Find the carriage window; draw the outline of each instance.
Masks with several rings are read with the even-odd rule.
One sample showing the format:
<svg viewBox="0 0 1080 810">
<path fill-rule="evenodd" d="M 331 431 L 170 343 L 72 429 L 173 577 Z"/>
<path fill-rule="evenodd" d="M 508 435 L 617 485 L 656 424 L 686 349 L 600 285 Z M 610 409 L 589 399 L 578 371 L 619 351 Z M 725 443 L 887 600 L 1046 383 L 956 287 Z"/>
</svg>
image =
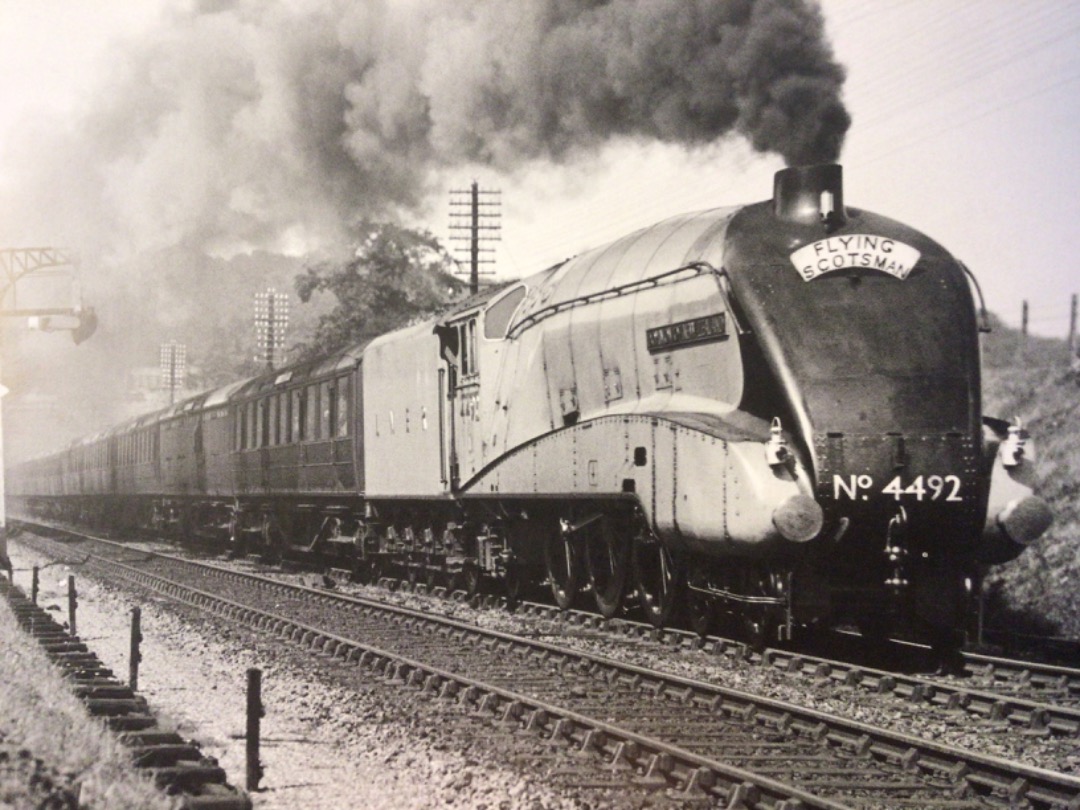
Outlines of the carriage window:
<svg viewBox="0 0 1080 810">
<path fill-rule="evenodd" d="M 254 425 L 253 436 L 254 440 L 253 445 L 256 449 L 265 446 L 266 437 L 265 432 L 265 401 L 260 399 L 253 403 L 254 411 Z"/>
<path fill-rule="evenodd" d="M 318 427 L 318 419 L 319 415 L 318 402 L 318 389 L 316 385 L 310 385 L 305 388 L 305 439 L 312 440 L 319 438 Z"/>
<path fill-rule="evenodd" d="M 282 392 L 277 395 L 278 405 L 278 415 L 276 440 L 278 444 L 288 443 L 292 440 L 289 434 L 290 421 L 289 423 L 288 410 L 289 398 L 287 393 Z"/>
<path fill-rule="evenodd" d="M 320 384 L 320 437 L 326 439 L 332 437 L 331 429 L 334 423 L 332 416 L 332 411 L 335 400 L 334 391 L 332 382 L 327 381 Z"/>
<path fill-rule="evenodd" d="M 290 393 L 291 401 L 291 440 L 298 442 L 304 440 L 304 404 L 303 389 L 295 389 Z"/>
<path fill-rule="evenodd" d="M 247 422 L 247 441 L 246 448 L 251 449 L 257 447 L 257 433 L 256 410 L 254 401 L 246 404 Z"/>
<path fill-rule="evenodd" d="M 347 436 L 349 432 L 348 428 L 349 424 L 349 390 L 350 382 L 347 377 L 342 377 L 337 382 L 337 397 L 336 416 L 335 435 L 341 437 Z"/>
<path fill-rule="evenodd" d="M 259 447 L 268 447 L 270 444 L 270 397 L 268 396 L 263 399 L 259 400 Z"/>
</svg>

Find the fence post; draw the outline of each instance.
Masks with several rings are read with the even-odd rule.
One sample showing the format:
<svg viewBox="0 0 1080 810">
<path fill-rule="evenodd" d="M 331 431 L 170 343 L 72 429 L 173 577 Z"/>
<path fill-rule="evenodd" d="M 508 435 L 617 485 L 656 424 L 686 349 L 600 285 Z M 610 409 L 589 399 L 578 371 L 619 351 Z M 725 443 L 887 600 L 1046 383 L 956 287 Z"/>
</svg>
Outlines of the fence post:
<svg viewBox="0 0 1080 810">
<path fill-rule="evenodd" d="M 78 602 L 74 575 L 68 575 L 68 605 L 69 627 L 69 634 L 72 636 L 77 636 L 76 613 Z"/>
<path fill-rule="evenodd" d="M 264 769 L 260 760 L 260 721 L 264 714 L 264 709 L 261 699 L 261 671 L 257 668 L 249 668 L 247 672 L 247 716 L 246 739 L 246 786 L 249 791 L 255 791 L 259 789 L 259 783 L 264 773 Z"/>
<path fill-rule="evenodd" d="M 39 584 L 39 568 L 35 565 L 32 569 L 31 599 L 33 604 L 36 605 L 38 600 Z"/>
<path fill-rule="evenodd" d="M 138 673 L 141 660 L 140 644 L 143 637 L 141 633 L 141 611 L 140 607 L 133 607 L 132 612 L 129 663 L 129 686 L 133 692 L 138 690 Z"/>
</svg>

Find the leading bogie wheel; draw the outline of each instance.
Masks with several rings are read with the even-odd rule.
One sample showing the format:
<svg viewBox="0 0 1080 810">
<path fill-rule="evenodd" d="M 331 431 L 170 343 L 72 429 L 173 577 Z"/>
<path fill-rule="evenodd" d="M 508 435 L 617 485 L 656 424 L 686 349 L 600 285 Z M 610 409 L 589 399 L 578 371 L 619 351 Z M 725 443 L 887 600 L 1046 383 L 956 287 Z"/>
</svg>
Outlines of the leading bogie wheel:
<svg viewBox="0 0 1080 810">
<path fill-rule="evenodd" d="M 425 562 L 423 574 L 423 579 L 426 593 L 431 594 L 435 588 L 439 586 L 443 580 L 443 571 L 433 560 L 429 559 Z"/>
<path fill-rule="evenodd" d="M 379 580 L 381 576 L 381 566 L 378 560 L 375 556 L 370 556 L 358 559 L 354 566 L 354 577 L 356 581 L 362 584 L 376 584 Z"/>
<path fill-rule="evenodd" d="M 503 580 L 504 592 L 508 603 L 508 607 L 515 608 L 520 600 L 523 589 L 524 577 L 520 564 L 511 561 L 506 567 L 503 576 Z"/>
</svg>

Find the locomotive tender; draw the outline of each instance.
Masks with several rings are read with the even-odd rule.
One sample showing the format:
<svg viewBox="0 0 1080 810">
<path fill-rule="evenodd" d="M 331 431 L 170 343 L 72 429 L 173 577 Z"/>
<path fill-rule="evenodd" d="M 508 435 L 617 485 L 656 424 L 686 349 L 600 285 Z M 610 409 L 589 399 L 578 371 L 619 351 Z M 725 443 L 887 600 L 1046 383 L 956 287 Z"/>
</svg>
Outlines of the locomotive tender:
<svg viewBox="0 0 1080 810">
<path fill-rule="evenodd" d="M 1011 560 L 1050 525 L 1050 509 L 1033 492 L 1031 450 L 1022 427 L 983 416 L 980 398 L 979 322 L 966 268 L 937 243 L 906 225 L 844 205 L 840 165 L 820 165 L 780 171 L 771 201 L 674 217 L 524 280 L 459 303 L 439 316 L 321 360 L 242 381 L 135 420 L 10 471 L 9 496 L 23 513 L 217 536 L 249 549 L 300 546 L 338 553 L 363 577 L 392 570 L 432 584 L 441 579 L 469 592 L 496 580 L 512 593 L 545 580 L 561 608 L 590 597 L 604 617 L 635 604 L 659 627 L 683 609 L 700 632 L 719 619 L 738 619 L 757 641 L 789 637 L 797 628 L 848 621 L 875 635 L 897 626 L 926 628 L 939 640 L 960 626 L 985 566 Z"/>
</svg>

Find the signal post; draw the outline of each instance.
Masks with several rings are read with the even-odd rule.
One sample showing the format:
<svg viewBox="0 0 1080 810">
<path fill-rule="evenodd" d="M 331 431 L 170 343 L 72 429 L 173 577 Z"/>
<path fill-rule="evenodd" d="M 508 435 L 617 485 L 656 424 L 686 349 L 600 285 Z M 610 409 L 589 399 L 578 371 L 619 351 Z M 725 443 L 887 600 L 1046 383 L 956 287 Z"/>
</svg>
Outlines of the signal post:
<svg viewBox="0 0 1080 810">
<path fill-rule="evenodd" d="M 66 251 L 54 248 L 18 248 L 14 249 L 0 249 L 0 318 L 27 318 L 31 327 L 46 331 L 70 331 L 75 343 L 79 344 L 91 336 L 96 329 L 97 319 L 93 309 L 82 305 L 75 276 L 76 260 Z M 0 382 L 0 566 L 10 571 L 7 541 L 5 471 L 3 453 L 3 438 L 2 399 L 9 390 Z M 35 282 L 40 281 L 42 289 L 28 301 L 24 290 L 23 302 L 19 302 L 19 282 L 32 276 Z M 2 381 L 3 331 L 0 327 L 0 379 Z M 59 297 L 66 297 L 69 306 L 56 306 Z"/>
</svg>

